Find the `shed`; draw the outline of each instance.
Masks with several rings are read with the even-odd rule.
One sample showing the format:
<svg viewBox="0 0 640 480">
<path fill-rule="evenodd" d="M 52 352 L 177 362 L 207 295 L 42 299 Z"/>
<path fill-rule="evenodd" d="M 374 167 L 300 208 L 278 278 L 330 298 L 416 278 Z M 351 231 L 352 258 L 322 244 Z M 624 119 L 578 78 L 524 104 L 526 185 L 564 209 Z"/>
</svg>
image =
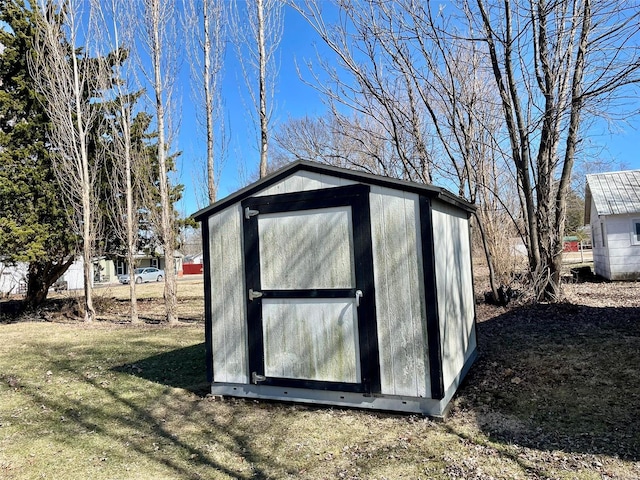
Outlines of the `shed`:
<svg viewBox="0 0 640 480">
<path fill-rule="evenodd" d="M 207 372 L 212 394 L 418 413 L 434 416 L 444 416 L 448 404 L 477 355 L 469 219 L 474 207 L 442 188 L 398 180 L 299 160 L 194 214 L 202 227 L 205 291 L 205 326 Z"/>
<path fill-rule="evenodd" d="M 610 280 L 640 280 L 640 169 L 596 174 L 586 175 L 585 210 L 585 224 L 590 225 L 595 274 Z"/>
</svg>

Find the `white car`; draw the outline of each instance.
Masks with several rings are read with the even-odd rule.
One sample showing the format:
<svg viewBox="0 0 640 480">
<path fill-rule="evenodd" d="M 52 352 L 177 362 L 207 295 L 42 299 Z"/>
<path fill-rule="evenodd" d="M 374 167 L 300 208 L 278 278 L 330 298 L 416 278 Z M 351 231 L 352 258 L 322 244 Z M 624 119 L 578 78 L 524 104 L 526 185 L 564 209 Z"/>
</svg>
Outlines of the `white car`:
<svg viewBox="0 0 640 480">
<path fill-rule="evenodd" d="M 134 270 L 134 280 L 137 284 L 155 281 L 159 282 L 164 279 L 164 270 L 159 269 L 154 267 L 146 267 L 144 268 L 138 268 Z M 130 275 L 128 274 L 118 276 L 120 283 L 124 284 L 128 284 L 130 281 Z"/>
</svg>

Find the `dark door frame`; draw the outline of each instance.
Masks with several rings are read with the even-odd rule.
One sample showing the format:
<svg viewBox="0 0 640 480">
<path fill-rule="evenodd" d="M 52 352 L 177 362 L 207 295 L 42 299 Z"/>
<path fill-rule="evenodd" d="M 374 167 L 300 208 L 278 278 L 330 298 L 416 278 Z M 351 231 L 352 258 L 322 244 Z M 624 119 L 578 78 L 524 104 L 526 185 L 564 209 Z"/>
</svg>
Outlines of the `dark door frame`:
<svg viewBox="0 0 640 480">
<path fill-rule="evenodd" d="M 354 392 L 369 394 L 381 392 L 377 330 L 369 197 L 370 187 L 361 183 L 348 186 L 247 198 L 241 202 L 244 221 L 243 226 L 243 246 L 244 250 L 249 351 L 249 370 L 251 381 L 265 385 Z M 331 382 L 273 377 L 264 377 L 264 346 L 262 318 L 262 299 L 267 298 L 354 298 L 356 290 L 362 290 L 363 296 L 357 309 L 361 383 Z M 261 286 L 259 248 L 258 219 L 260 214 L 322 209 L 350 205 L 352 212 L 355 272 L 356 286 L 352 289 L 268 290 L 262 291 Z M 248 289 L 260 292 L 263 296 L 251 299 Z"/>
</svg>

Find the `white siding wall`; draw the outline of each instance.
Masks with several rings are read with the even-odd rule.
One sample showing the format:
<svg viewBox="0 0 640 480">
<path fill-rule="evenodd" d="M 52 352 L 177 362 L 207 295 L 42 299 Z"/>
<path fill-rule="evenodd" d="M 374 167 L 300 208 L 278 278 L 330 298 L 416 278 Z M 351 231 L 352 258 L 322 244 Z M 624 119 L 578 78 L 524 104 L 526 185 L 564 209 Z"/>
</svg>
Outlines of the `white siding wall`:
<svg viewBox="0 0 640 480">
<path fill-rule="evenodd" d="M 82 257 L 78 257 L 61 278 L 67 282 L 68 290 L 75 290 L 84 289 L 84 262 Z M 90 277 L 93 286 L 93 271 Z"/>
<path fill-rule="evenodd" d="M 28 263 L 19 263 L 15 266 L 7 265 L 0 263 L 0 293 L 15 294 L 19 292 L 19 288 L 21 283 L 26 287 L 28 268 Z"/>
<path fill-rule="evenodd" d="M 426 313 L 421 250 L 418 195 L 374 186 L 370 196 L 377 319 L 381 375 L 382 394 L 430 397 L 430 386 L 428 365 L 426 329 Z"/>
<path fill-rule="evenodd" d="M 446 391 L 455 380 L 468 358 L 476 348 L 476 342 L 474 324 L 474 305 L 468 218 L 462 213 L 448 205 L 434 201 L 433 206 L 433 229 L 437 296 L 440 326 L 444 387 Z"/>
<path fill-rule="evenodd" d="M 208 226 L 210 234 L 209 245 L 210 249 L 211 293 L 213 376 L 215 382 L 249 383 L 248 368 L 248 344 L 246 328 L 246 309 L 245 298 L 244 265 L 242 249 L 242 213 L 240 204 L 236 204 L 210 217 Z"/>
<path fill-rule="evenodd" d="M 623 280 L 640 279 L 640 245 L 633 245 L 632 240 L 632 220 L 639 217 L 639 215 L 634 216 L 630 215 L 612 215 L 605 217 L 605 226 L 607 237 L 607 245 L 609 274 L 606 278 L 613 280 Z"/>
</svg>

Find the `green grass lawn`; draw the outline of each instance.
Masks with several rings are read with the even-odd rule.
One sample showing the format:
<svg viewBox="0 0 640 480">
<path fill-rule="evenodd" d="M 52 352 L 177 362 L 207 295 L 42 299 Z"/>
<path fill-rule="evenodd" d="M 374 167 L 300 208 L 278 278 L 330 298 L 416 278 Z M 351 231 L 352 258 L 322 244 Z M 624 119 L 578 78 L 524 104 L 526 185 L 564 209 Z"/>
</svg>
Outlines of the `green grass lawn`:
<svg viewBox="0 0 640 480">
<path fill-rule="evenodd" d="M 0 479 L 294 479 L 447 479 L 451 478 L 498 479 L 640 479 L 640 331 L 637 307 L 612 309 L 570 306 L 543 306 L 507 311 L 478 324 L 480 357 L 455 399 L 452 412 L 445 422 L 435 422 L 422 417 L 231 399 L 219 400 L 207 397 L 202 324 L 130 326 L 103 321 L 93 324 L 36 322 L 0 323 Z"/>
</svg>

